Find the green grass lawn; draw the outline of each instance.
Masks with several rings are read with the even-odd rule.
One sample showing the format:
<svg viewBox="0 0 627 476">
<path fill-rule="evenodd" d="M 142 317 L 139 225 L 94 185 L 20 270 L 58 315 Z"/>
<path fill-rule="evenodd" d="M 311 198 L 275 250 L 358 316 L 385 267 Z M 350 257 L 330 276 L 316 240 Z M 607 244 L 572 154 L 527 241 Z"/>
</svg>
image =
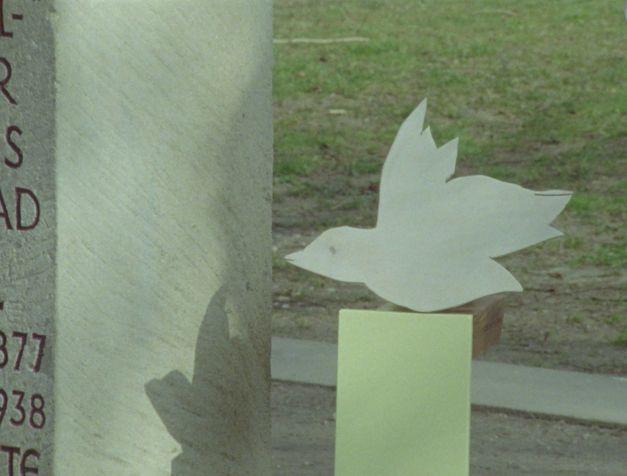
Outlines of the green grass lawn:
<svg viewBox="0 0 627 476">
<path fill-rule="evenodd" d="M 438 145 L 459 136 L 458 170 L 462 175 L 479 173 L 539 189 L 562 188 L 576 191 L 566 212 L 575 222 L 594 231 L 595 243 L 588 243 L 588 236 L 574 236 L 558 245 L 574 249 L 577 262 L 618 268 L 627 265 L 627 240 L 624 225 L 627 211 L 627 29 L 622 2 L 606 0 L 485 0 L 481 1 L 449 0 L 275 0 L 275 39 L 363 37 L 369 41 L 325 44 L 299 43 L 275 44 L 274 85 L 275 117 L 275 182 L 285 184 L 286 196 L 343 192 L 325 190 L 324 177 L 378 173 L 400 123 L 425 96 L 429 101 L 427 119 Z"/>
</svg>

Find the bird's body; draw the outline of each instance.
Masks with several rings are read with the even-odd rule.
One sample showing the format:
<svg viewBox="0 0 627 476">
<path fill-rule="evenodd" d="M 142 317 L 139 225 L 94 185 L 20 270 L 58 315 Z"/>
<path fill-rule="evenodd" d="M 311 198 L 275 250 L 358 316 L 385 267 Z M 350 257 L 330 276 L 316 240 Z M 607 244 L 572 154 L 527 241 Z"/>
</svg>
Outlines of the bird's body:
<svg viewBox="0 0 627 476">
<path fill-rule="evenodd" d="M 427 106 L 424 100 L 402 125 L 385 162 L 381 180 L 377 227 L 370 229 L 343 227 L 327 230 L 302 251 L 288 255 L 287 259 L 297 266 L 338 280 L 364 283 L 374 292 L 388 301 L 417 311 L 435 311 L 459 305 L 486 295 L 511 291 L 521 291 L 522 287 L 508 271 L 492 259 L 560 235 L 550 224 L 568 202 L 571 193 L 563 191 L 538 192 L 483 176 L 469 176 L 450 179 L 454 172 L 457 152 L 457 139 L 437 149 L 428 129 L 421 131 Z"/>
</svg>

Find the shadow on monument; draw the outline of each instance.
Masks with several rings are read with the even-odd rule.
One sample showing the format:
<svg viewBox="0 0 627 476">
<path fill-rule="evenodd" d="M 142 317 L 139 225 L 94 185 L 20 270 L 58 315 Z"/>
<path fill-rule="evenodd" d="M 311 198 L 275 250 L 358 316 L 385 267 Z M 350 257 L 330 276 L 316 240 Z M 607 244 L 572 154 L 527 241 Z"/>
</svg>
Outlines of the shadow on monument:
<svg viewBox="0 0 627 476">
<path fill-rule="evenodd" d="M 194 367 L 190 382 L 188 368 L 163 368 L 164 377 L 151 380 L 145 385 L 145 392 L 168 432 L 181 445 L 181 453 L 172 456 L 171 476 L 264 476 L 272 474 L 271 454 L 270 383 L 271 308 L 271 248 L 272 152 L 271 50 L 268 46 L 270 39 L 271 10 L 269 2 L 249 2 L 255 24 L 266 25 L 257 32 L 261 41 L 254 40 L 254 35 L 242 43 L 241 31 L 229 27 L 229 14 L 208 16 L 201 28 L 223 33 L 225 39 L 223 45 L 216 48 L 210 59 L 217 80 L 206 88 L 208 96 L 216 98 L 211 107 L 230 115 L 217 123 L 214 119 L 194 124 L 198 135 L 203 135 L 207 152 L 206 160 L 211 162 L 211 196 L 206 202 L 196 204 L 192 197 L 188 197 L 190 205 L 199 206 L 211 221 L 211 236 L 197 236 L 195 230 L 189 230 L 197 241 L 206 240 L 217 248 L 212 259 L 207 261 L 207 280 L 193 285 L 210 285 L 206 296 L 210 299 L 199 327 L 194 348 Z M 242 76 L 238 66 L 250 71 L 251 79 L 240 85 L 236 80 Z M 213 134 L 217 124 L 223 124 L 219 134 Z M 181 120 L 186 123 L 189 118 L 186 111 Z M 244 63 L 233 59 L 239 53 Z"/>
<path fill-rule="evenodd" d="M 246 339 L 234 334 L 234 320 L 238 319 L 237 311 L 231 308 L 227 288 L 223 286 L 210 300 L 197 337 L 193 378 L 191 383 L 180 371 L 174 370 L 161 379 L 150 380 L 145 387 L 148 397 L 169 433 L 182 446 L 182 452 L 172 461 L 171 476 L 197 476 L 238 474 L 242 467 L 248 467 L 255 451 L 251 446 L 250 429 L 252 403 L 250 399 L 255 398 L 253 385 L 263 380 L 263 375 L 255 377 L 253 368 L 246 368 L 245 362 L 250 362 L 252 357 L 247 350 Z"/>
</svg>

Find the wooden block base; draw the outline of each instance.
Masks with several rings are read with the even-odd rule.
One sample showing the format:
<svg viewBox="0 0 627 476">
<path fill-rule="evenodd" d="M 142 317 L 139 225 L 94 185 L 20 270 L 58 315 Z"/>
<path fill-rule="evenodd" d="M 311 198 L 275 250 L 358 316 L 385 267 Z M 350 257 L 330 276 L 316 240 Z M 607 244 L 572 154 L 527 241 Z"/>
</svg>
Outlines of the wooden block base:
<svg viewBox="0 0 627 476">
<path fill-rule="evenodd" d="M 449 314 L 460 313 L 473 315 L 473 336 L 472 357 L 476 358 L 483 354 L 486 350 L 498 343 L 501 335 L 504 313 L 504 304 L 505 296 L 502 294 L 490 295 L 455 308 L 447 309 L 439 312 L 445 314 Z M 380 307 L 379 309 L 403 312 L 416 312 L 409 309 L 389 303 Z"/>
</svg>

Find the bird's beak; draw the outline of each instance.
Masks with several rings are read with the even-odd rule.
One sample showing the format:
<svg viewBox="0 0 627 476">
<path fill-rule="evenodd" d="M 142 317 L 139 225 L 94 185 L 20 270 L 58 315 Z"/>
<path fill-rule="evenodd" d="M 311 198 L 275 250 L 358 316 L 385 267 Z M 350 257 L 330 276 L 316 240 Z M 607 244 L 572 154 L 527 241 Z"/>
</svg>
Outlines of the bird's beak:
<svg viewBox="0 0 627 476">
<path fill-rule="evenodd" d="M 298 251 L 285 256 L 285 259 L 292 264 L 296 264 L 303 253 L 302 251 Z"/>
</svg>

